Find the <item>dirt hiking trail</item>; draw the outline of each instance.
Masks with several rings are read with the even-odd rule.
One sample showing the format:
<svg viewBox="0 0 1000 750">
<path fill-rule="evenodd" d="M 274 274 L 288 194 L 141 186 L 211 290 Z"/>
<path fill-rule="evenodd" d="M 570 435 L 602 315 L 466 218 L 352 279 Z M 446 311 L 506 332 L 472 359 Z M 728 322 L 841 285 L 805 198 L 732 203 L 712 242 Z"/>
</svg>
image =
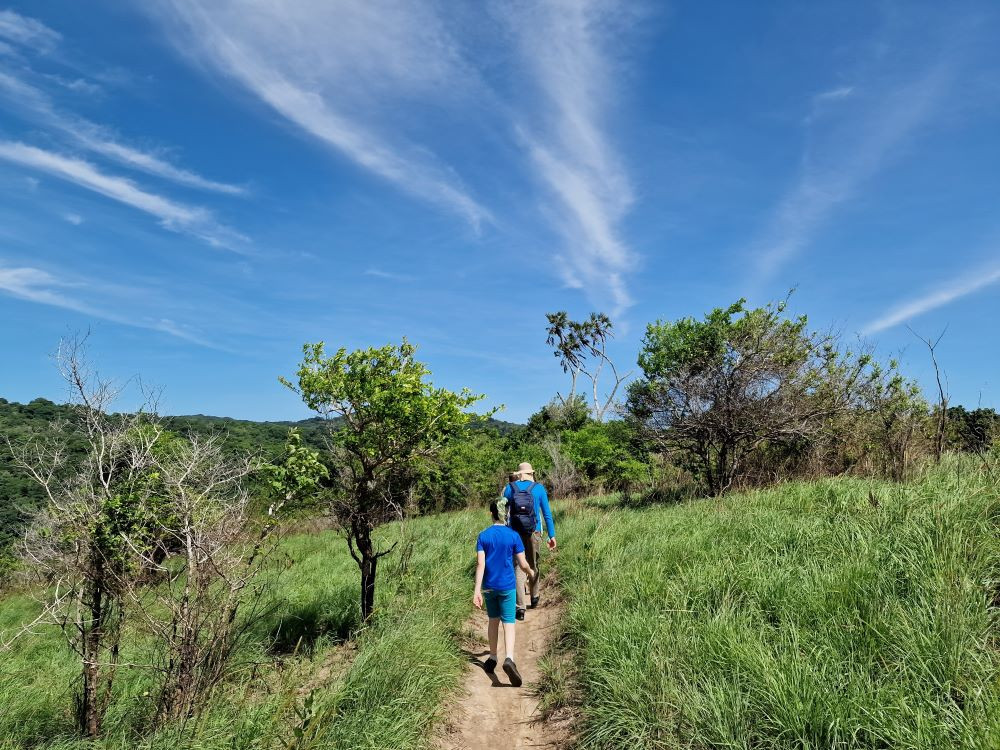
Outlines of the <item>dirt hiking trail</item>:
<svg viewBox="0 0 1000 750">
<path fill-rule="evenodd" d="M 536 688 L 540 678 L 538 660 L 548 653 L 551 642 L 557 635 L 563 607 L 553 586 L 547 591 L 543 591 L 539 607 L 527 611 L 525 620 L 517 623 L 515 660 L 524 683 L 520 688 L 512 687 L 501 667 L 505 656 L 502 629 L 499 638 L 499 663 L 492 677 L 483 670 L 483 663 L 489 653 L 486 633 L 488 620 L 484 611 L 476 611 L 466 624 L 468 630 L 476 635 L 463 648 L 469 659 L 461 693 L 454 711 L 437 744 L 438 750 L 513 750 L 523 748 L 564 748 L 570 745 L 570 736 L 566 723 L 552 719 L 540 721 Z"/>
</svg>

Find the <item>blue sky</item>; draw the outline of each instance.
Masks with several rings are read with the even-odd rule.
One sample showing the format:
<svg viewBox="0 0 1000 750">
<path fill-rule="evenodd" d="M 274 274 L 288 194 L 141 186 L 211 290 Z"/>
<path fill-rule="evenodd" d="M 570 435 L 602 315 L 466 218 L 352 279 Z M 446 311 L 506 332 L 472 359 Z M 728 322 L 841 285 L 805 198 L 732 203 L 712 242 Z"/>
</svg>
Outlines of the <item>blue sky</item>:
<svg viewBox="0 0 1000 750">
<path fill-rule="evenodd" d="M 954 402 L 1000 406 L 1000 294 L 1000 10 L 995 3 L 790 2 L 634 3 L 601 0 L 459 3 L 424 0 L 153 0 L 137 4 L 37 0 L 0 6 L 0 396 L 11 400 L 64 396 L 50 357 L 62 335 L 90 328 L 91 354 L 106 374 L 158 384 L 163 411 L 279 420 L 307 415 L 276 377 L 293 373 L 304 341 L 359 348 L 407 338 L 417 343 L 438 384 L 484 392 L 511 420 L 523 420 L 566 384 L 545 343 L 544 312 L 606 310 L 620 328 L 611 353 L 626 366 L 633 363 L 646 322 L 701 313 L 744 296 L 760 304 L 796 287 L 792 308 L 851 340 L 862 335 L 885 357 L 900 355 L 909 371 L 930 387 L 928 356 L 909 329 L 931 337 L 948 328 L 939 350 Z"/>
</svg>

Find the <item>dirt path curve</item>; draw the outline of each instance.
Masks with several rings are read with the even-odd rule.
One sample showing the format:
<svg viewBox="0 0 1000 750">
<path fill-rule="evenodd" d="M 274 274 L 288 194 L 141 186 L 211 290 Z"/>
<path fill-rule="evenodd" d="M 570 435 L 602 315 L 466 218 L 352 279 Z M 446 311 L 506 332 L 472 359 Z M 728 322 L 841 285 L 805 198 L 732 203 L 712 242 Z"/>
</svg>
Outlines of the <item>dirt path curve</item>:
<svg viewBox="0 0 1000 750">
<path fill-rule="evenodd" d="M 552 639 L 556 637 L 563 608 L 562 604 L 543 593 L 542 601 L 536 609 L 527 611 L 525 621 L 517 623 L 517 637 L 515 647 L 515 660 L 524 682 L 521 688 L 513 688 L 499 665 L 493 678 L 483 670 L 483 662 L 488 655 L 486 639 L 487 618 L 485 612 L 476 612 L 467 623 L 468 629 L 478 635 L 463 649 L 469 657 L 462 696 L 437 746 L 440 750 L 513 750 L 523 748 L 563 748 L 569 746 L 568 733 L 562 722 L 540 721 L 535 688 L 539 680 L 538 660 L 547 653 Z M 503 635 L 501 630 L 498 661 L 504 662 Z"/>
</svg>

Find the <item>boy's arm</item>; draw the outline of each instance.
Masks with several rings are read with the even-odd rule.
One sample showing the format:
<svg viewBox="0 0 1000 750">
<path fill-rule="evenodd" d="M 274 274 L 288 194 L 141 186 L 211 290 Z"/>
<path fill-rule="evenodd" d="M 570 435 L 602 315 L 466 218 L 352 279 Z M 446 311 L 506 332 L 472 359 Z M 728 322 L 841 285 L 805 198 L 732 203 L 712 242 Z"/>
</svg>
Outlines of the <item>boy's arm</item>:
<svg viewBox="0 0 1000 750">
<path fill-rule="evenodd" d="M 534 577 L 534 573 L 527 561 L 525 553 L 522 551 L 517 553 L 516 558 L 519 568 L 532 578 Z"/>
<path fill-rule="evenodd" d="M 485 552 L 482 550 L 477 550 L 477 563 L 473 601 L 474 606 L 481 609 L 483 604 L 481 588 L 485 570 Z"/>
</svg>

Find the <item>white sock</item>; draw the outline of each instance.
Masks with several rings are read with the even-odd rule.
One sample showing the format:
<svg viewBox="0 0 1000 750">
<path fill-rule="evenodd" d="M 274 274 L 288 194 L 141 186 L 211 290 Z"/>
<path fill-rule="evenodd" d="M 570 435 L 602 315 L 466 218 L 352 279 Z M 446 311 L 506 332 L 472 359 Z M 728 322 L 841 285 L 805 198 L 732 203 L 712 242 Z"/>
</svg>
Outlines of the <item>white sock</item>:
<svg viewBox="0 0 1000 750">
<path fill-rule="evenodd" d="M 498 658 L 496 653 L 491 653 L 489 657 L 495 661 L 498 661 Z"/>
</svg>

